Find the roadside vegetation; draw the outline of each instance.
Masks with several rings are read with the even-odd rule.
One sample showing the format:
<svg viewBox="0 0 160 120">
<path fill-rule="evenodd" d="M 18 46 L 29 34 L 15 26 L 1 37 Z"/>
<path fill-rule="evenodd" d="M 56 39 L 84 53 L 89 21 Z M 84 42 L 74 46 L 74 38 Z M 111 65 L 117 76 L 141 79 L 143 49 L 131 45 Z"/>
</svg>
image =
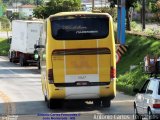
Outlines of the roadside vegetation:
<svg viewBox="0 0 160 120">
<path fill-rule="evenodd" d="M 39 6 L 34 9 L 33 14 L 34 17 L 44 19 L 48 17 L 53 14 L 60 12 L 75 11 L 79 11 L 81 7 L 81 1 L 79 0 L 50 0 L 47 4 Z"/>
<path fill-rule="evenodd" d="M 155 24 L 151 23 L 147 23 L 146 26 L 146 28 L 143 32 L 142 29 L 141 23 L 137 23 L 136 21 L 132 21 L 131 24 L 132 31 L 130 32 L 137 33 L 138 33 L 142 35 L 154 36 L 158 36 L 156 37 L 160 38 L 160 29 L 158 29 L 160 26 L 158 23 L 153 23 Z"/>
<path fill-rule="evenodd" d="M 0 38 L 0 56 L 7 56 L 8 54 L 9 48 L 10 46 L 8 42 L 8 39 L 6 39 Z"/>
<path fill-rule="evenodd" d="M 125 92 L 125 93 L 133 95 L 133 88 L 140 88 L 143 84 L 146 79 L 150 76 L 146 74 L 144 74 L 142 66 L 144 65 L 140 65 L 140 62 L 144 62 L 144 57 L 148 54 L 153 56 L 155 55 L 160 56 L 160 50 L 159 52 L 160 46 L 160 41 L 158 40 L 151 39 L 146 37 L 135 36 L 131 35 L 127 35 L 126 40 L 128 47 L 128 51 L 122 57 L 120 62 L 118 63 L 117 68 L 117 86 L 118 90 Z M 135 66 L 136 68 L 131 70 L 130 71 L 130 66 Z"/>
<path fill-rule="evenodd" d="M 10 31 L 11 30 L 10 26 L 10 22 L 8 18 L 6 17 L 0 17 L 0 22 L 1 24 L 0 31 Z"/>
</svg>

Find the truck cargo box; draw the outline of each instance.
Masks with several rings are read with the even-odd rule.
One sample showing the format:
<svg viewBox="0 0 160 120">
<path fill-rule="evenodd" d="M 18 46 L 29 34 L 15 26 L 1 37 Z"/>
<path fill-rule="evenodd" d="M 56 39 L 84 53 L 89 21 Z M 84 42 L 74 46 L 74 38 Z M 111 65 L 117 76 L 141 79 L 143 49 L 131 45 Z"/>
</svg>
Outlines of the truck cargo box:
<svg viewBox="0 0 160 120">
<path fill-rule="evenodd" d="M 19 20 L 16 20 L 12 21 L 12 39 L 10 51 L 17 51 L 19 52 L 33 54 L 34 52 L 34 44 L 39 41 L 42 31 L 43 27 L 43 22 L 41 21 L 25 21 Z"/>
</svg>

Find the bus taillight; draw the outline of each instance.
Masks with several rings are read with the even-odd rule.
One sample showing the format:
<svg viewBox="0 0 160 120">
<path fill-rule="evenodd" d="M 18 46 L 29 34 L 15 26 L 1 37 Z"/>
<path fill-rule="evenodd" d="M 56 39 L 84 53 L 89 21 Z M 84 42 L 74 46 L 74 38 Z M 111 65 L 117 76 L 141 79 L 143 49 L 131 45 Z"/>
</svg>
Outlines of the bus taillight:
<svg viewBox="0 0 160 120">
<path fill-rule="evenodd" d="M 53 69 L 48 69 L 48 79 L 50 84 L 53 84 L 54 79 L 53 74 Z"/>
<path fill-rule="evenodd" d="M 116 69 L 112 67 L 111 66 L 110 73 L 110 77 L 111 79 L 116 78 Z"/>
</svg>

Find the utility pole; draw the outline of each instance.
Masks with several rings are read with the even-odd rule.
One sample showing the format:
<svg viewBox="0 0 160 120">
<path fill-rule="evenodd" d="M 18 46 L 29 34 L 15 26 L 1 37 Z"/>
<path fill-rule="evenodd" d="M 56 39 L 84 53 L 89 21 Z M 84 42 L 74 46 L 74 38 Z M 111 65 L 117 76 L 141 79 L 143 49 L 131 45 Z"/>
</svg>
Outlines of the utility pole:
<svg viewBox="0 0 160 120">
<path fill-rule="evenodd" d="M 126 5 L 127 0 L 118 0 L 118 13 L 117 22 L 118 20 L 117 25 L 118 23 L 117 28 L 117 39 L 120 43 L 122 45 L 126 44 L 125 43 L 125 36 L 126 38 L 125 34 L 126 25 L 125 27 L 125 25 L 126 21 L 125 23 L 126 13 L 126 8 L 125 3 Z"/>
<path fill-rule="evenodd" d="M 94 7 L 95 5 L 94 0 L 92 0 L 92 13 L 94 11 Z"/>
</svg>

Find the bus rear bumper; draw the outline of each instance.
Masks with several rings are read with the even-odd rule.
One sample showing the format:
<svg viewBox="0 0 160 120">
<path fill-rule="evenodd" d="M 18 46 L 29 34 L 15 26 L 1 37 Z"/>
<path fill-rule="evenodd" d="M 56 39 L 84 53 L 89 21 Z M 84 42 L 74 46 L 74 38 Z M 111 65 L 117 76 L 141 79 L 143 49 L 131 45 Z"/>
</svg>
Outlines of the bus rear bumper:
<svg viewBox="0 0 160 120">
<path fill-rule="evenodd" d="M 99 99 L 104 98 L 113 99 L 115 97 L 116 91 L 113 86 L 113 85 L 112 81 L 110 85 L 100 86 L 89 86 L 73 87 L 52 87 L 52 91 L 50 88 L 50 98 L 55 99 L 64 99 L 68 100 L 83 99 L 88 100 L 95 99 Z"/>
</svg>

